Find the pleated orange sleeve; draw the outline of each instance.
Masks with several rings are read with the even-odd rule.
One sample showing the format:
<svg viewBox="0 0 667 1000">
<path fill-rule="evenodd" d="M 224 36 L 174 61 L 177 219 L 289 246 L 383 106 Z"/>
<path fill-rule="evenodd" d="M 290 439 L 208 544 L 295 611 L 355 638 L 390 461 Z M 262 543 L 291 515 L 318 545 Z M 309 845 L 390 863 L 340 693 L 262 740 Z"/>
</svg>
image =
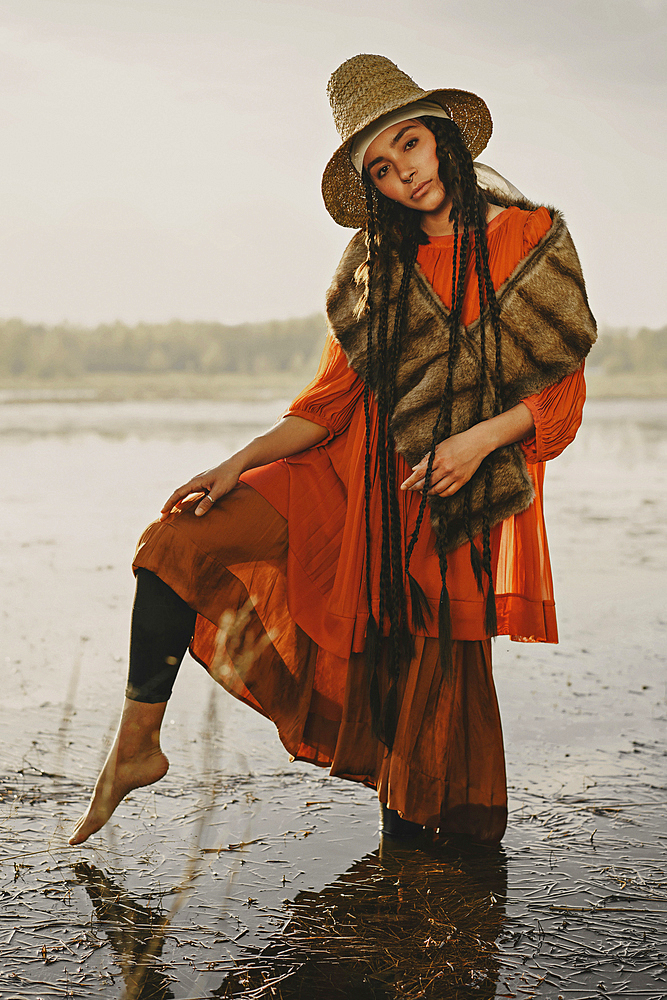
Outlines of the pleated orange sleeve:
<svg viewBox="0 0 667 1000">
<path fill-rule="evenodd" d="M 328 333 L 319 367 L 315 377 L 297 396 L 283 415 L 298 416 L 309 420 L 329 430 L 328 437 L 320 444 L 326 444 L 331 438 L 347 429 L 359 400 L 363 393 L 363 382 L 349 366 L 346 358 L 337 341 Z"/>
<path fill-rule="evenodd" d="M 535 433 L 521 443 L 527 463 L 534 464 L 550 460 L 559 456 L 562 452 L 574 439 L 581 424 L 585 399 L 584 365 L 580 369 L 554 385 L 549 386 L 540 393 L 524 399 L 524 403 L 531 411 L 535 427 Z"/>
</svg>

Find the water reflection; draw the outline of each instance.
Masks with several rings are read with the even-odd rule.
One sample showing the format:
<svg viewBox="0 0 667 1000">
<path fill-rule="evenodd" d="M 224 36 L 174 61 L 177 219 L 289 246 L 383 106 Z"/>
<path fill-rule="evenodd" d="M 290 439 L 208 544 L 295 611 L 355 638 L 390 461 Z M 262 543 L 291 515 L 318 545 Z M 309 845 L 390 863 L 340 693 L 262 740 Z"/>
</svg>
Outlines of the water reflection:
<svg viewBox="0 0 667 1000">
<path fill-rule="evenodd" d="M 482 849 L 463 850 L 407 845 L 385 840 L 380 849 L 365 857 L 320 892 L 300 892 L 286 910 L 287 924 L 262 952 L 227 975 L 212 997 L 274 997 L 290 1000 L 306 997 L 328 998 L 390 998 L 445 997 L 455 1000 L 471 997 L 487 1000 L 494 997 L 500 968 L 495 941 L 503 923 L 507 885 L 506 860 L 502 851 Z"/>
<path fill-rule="evenodd" d="M 72 865 L 77 880 L 86 890 L 91 900 L 102 931 L 106 934 L 115 953 L 122 971 L 126 989 L 125 1000 L 173 1000 L 174 994 L 169 985 L 169 981 L 161 969 L 159 960 L 164 942 L 163 933 L 165 924 L 164 917 L 159 911 L 141 905 L 96 866 L 83 861 Z"/>
<path fill-rule="evenodd" d="M 506 860 L 502 850 L 394 842 L 385 840 L 378 850 L 366 856 L 319 892 L 303 891 L 285 906 L 285 923 L 261 949 L 247 948 L 218 986 L 205 995 L 222 998 L 275 998 L 281 1000 L 316 997 L 320 1000 L 386 1000 L 390 998 L 446 997 L 450 1000 L 491 1000 L 495 995 L 500 965 L 496 942 L 504 920 L 507 886 Z M 163 915 L 139 903 L 97 867 L 82 861 L 74 866 L 75 874 L 90 896 L 100 927 L 107 936 L 123 972 L 127 1000 L 171 1000 L 174 996 L 160 961 L 165 925 Z"/>
</svg>

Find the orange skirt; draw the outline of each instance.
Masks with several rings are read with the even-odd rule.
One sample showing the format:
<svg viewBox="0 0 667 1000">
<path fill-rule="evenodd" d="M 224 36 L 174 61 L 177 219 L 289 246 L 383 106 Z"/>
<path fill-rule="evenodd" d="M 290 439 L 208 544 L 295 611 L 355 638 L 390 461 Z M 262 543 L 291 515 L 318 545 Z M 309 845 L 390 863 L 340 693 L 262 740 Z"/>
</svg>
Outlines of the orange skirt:
<svg viewBox="0 0 667 1000">
<path fill-rule="evenodd" d="M 328 767 L 332 775 L 358 781 L 377 789 L 379 800 L 409 820 L 448 834 L 464 835 L 485 843 L 498 843 L 506 829 L 507 805 L 502 730 L 492 675 L 490 640 L 453 642 L 453 680 L 443 681 L 436 638 L 415 637 L 415 655 L 400 678 L 398 728 L 391 752 L 373 735 L 364 654 L 353 653 L 345 660 L 316 645 L 290 617 L 287 588 L 288 522 L 250 486 L 242 483 L 202 517 L 195 517 L 192 503 L 163 522 L 150 523 L 139 542 L 133 567 L 152 570 L 198 613 L 190 652 L 228 692 L 274 721 L 283 744 L 293 758 Z"/>
</svg>

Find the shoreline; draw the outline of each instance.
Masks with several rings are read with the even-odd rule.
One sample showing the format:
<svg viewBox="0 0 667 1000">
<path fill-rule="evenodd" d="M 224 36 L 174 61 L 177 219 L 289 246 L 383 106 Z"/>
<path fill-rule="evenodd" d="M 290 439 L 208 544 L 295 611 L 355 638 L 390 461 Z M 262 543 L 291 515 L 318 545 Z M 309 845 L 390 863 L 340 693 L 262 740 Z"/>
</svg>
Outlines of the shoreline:
<svg viewBox="0 0 667 1000">
<path fill-rule="evenodd" d="M 0 376 L 0 403 L 55 402 L 104 402 L 168 400 L 226 400 L 245 401 L 293 398 L 312 378 L 315 372 L 308 368 L 298 372 L 275 372 L 252 375 L 245 373 L 225 373 L 214 375 L 186 372 L 144 373 L 108 372 L 45 379 L 27 376 Z M 623 373 L 615 376 L 589 369 L 586 374 L 588 399 L 667 399 L 667 371 L 657 371 L 651 374 Z"/>
</svg>

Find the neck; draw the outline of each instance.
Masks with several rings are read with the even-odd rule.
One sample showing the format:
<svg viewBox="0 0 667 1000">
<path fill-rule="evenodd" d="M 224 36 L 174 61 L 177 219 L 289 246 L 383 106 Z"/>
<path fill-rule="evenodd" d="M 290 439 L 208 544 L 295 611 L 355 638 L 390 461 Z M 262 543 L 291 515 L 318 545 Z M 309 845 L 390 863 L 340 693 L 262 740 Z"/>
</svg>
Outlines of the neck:
<svg viewBox="0 0 667 1000">
<path fill-rule="evenodd" d="M 452 200 L 449 196 L 440 207 L 432 212 L 424 212 L 421 221 L 421 229 L 430 237 L 439 237 L 453 234 L 454 230 L 454 226 L 449 217 L 451 212 L 452 204 Z"/>
</svg>

